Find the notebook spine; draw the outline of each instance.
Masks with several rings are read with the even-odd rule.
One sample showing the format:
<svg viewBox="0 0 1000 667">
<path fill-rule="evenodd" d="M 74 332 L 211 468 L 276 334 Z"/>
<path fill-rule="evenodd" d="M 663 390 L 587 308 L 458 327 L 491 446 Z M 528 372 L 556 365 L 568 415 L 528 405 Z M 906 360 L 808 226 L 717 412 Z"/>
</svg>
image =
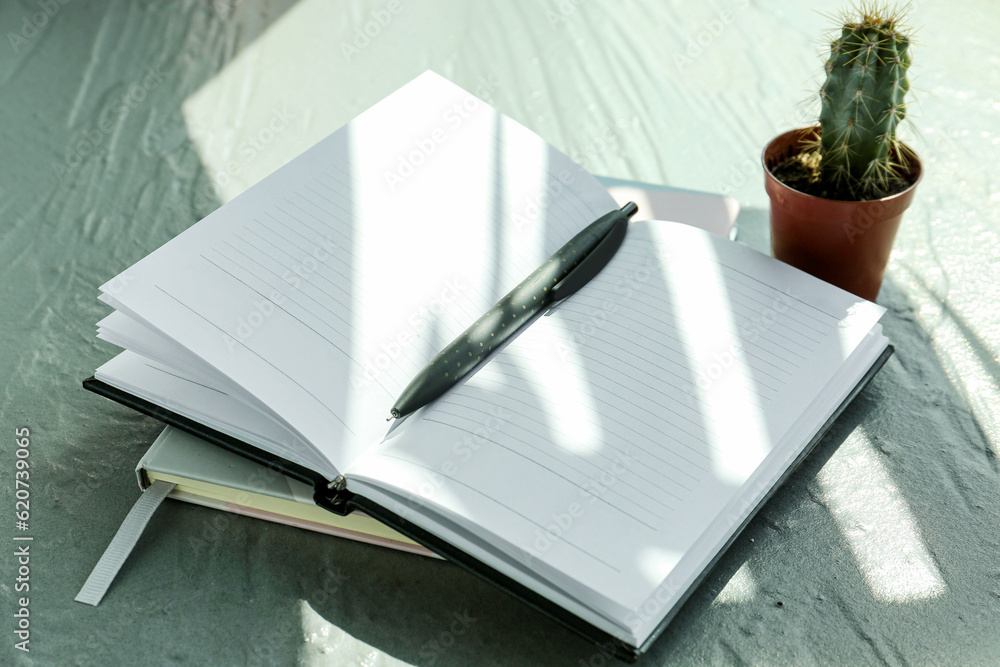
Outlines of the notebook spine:
<svg viewBox="0 0 1000 667">
<path fill-rule="evenodd" d="M 272 453 L 246 443 L 170 410 L 100 381 L 93 377 L 83 380 L 83 388 L 172 426 L 178 428 L 276 471 L 317 488 L 321 485 L 326 486 L 330 483 L 320 474 L 302 465 L 285 460 Z"/>
<path fill-rule="evenodd" d="M 598 645 L 603 655 L 613 655 L 626 662 L 635 663 L 639 654 L 636 648 L 596 627 L 526 586 L 495 569 L 446 540 L 429 532 L 407 518 L 408 512 L 399 513 L 391 511 L 361 495 L 355 494 L 346 489 L 347 479 L 340 484 L 337 479 L 318 490 L 315 500 L 318 505 L 336 513 L 358 511 L 381 522 L 454 564 L 516 598 Z M 341 490 L 337 491 L 336 486 L 342 486 Z"/>
</svg>

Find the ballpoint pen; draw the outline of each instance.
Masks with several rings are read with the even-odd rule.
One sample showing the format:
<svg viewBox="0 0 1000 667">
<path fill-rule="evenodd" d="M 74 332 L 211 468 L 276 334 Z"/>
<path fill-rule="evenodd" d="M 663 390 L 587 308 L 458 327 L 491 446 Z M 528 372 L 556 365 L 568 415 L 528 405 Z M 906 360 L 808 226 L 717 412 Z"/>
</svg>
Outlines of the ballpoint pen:
<svg viewBox="0 0 1000 667">
<path fill-rule="evenodd" d="M 578 290 L 604 267 L 621 244 L 630 218 L 637 210 L 637 205 L 630 201 L 619 210 L 611 211 L 587 226 L 499 301 L 438 354 L 411 381 L 400 395 L 391 410 L 389 419 L 404 417 L 438 398 L 463 379 L 484 359 L 541 310 Z"/>
</svg>

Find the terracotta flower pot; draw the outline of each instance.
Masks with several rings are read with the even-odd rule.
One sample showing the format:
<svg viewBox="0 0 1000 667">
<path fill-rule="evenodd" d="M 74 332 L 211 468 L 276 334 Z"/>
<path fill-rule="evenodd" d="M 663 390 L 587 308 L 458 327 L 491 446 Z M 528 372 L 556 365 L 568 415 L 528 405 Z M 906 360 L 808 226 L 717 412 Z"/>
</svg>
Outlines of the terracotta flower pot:
<svg viewBox="0 0 1000 667">
<path fill-rule="evenodd" d="M 765 188 L 770 198 L 771 248 L 773 256 L 778 259 L 864 298 L 874 301 L 878 294 L 891 250 L 903 213 L 910 204 L 922 174 L 921 164 L 914 152 L 910 167 L 911 184 L 905 191 L 881 199 L 857 202 L 827 199 L 799 192 L 776 179 L 771 171 L 800 150 L 804 141 L 818 136 L 819 127 L 808 127 L 790 131 L 778 136 L 767 145 L 762 156 L 765 175 Z"/>
</svg>

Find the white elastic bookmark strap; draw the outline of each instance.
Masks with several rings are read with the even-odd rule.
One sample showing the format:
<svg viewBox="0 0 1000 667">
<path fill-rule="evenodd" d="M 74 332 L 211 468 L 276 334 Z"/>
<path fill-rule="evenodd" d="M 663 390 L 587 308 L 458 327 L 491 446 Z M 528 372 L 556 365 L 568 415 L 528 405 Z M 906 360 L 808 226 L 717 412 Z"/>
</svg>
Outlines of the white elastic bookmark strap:
<svg viewBox="0 0 1000 667">
<path fill-rule="evenodd" d="M 131 552 L 156 509 L 167 495 L 173 490 L 175 484 L 158 480 L 145 490 L 127 516 L 75 599 L 76 601 L 95 606 L 101 601 L 121 567 Z"/>
</svg>

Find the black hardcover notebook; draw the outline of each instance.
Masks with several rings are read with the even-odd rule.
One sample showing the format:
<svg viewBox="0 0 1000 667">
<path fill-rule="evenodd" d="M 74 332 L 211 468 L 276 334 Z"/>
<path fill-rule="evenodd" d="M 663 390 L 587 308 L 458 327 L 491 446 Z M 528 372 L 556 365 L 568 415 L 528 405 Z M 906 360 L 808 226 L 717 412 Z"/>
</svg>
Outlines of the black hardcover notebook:
<svg viewBox="0 0 1000 667">
<path fill-rule="evenodd" d="M 731 241 L 685 225 L 663 221 L 630 222 L 623 244 L 608 265 L 580 290 L 536 318 L 451 392 L 387 430 L 385 417 L 401 390 L 436 353 L 577 231 L 617 206 L 596 180 L 536 135 L 435 74 L 425 73 L 103 286 L 100 298 L 115 310 L 99 324 L 99 337 L 125 349 L 83 383 L 89 389 L 313 485 L 317 504 L 339 514 L 362 510 L 627 659 L 645 651 L 750 518 L 809 451 L 892 352 L 878 322 L 883 309 Z"/>
</svg>

